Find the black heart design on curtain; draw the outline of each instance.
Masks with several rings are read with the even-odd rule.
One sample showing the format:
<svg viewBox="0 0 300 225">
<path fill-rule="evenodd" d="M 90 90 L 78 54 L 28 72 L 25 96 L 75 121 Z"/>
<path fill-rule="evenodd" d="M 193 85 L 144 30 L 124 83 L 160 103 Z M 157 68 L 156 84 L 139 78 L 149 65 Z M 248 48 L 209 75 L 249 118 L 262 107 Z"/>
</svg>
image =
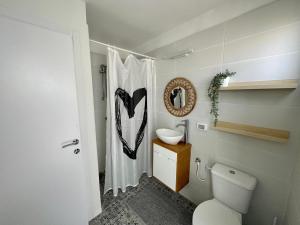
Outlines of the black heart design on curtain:
<svg viewBox="0 0 300 225">
<path fill-rule="evenodd" d="M 132 97 L 124 90 L 120 88 L 118 88 L 115 93 L 115 100 L 116 122 L 116 126 L 118 135 L 122 143 L 123 147 L 123 151 L 128 157 L 132 159 L 136 159 L 137 151 L 143 139 L 144 135 L 145 128 L 147 123 L 147 91 L 145 88 L 141 88 L 134 91 Z M 123 102 L 125 108 L 126 108 L 129 118 L 130 118 L 134 117 L 135 111 L 135 109 L 138 104 L 145 96 L 145 102 L 143 118 L 141 125 L 136 135 L 135 144 L 134 149 L 130 148 L 126 140 L 123 138 L 122 133 L 122 125 L 121 121 L 120 104 L 119 100 L 120 98 Z"/>
</svg>

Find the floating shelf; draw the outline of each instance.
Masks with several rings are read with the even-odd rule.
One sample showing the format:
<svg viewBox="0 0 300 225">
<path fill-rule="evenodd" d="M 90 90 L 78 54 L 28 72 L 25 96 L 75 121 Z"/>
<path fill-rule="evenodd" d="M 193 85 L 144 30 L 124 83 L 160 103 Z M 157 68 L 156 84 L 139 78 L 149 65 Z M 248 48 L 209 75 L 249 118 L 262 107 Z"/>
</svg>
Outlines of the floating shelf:
<svg viewBox="0 0 300 225">
<path fill-rule="evenodd" d="M 269 81 L 263 81 L 243 82 L 238 82 L 228 83 L 230 84 L 226 87 L 221 87 L 220 89 L 221 91 L 225 91 L 244 90 L 260 90 L 279 89 L 294 89 L 298 87 L 298 80 L 271 80 Z"/>
<path fill-rule="evenodd" d="M 225 132 L 231 133 L 238 134 L 251 137 L 265 140 L 278 142 L 283 143 L 287 143 L 289 138 L 289 131 L 274 129 L 259 127 L 242 124 L 235 123 L 222 121 L 218 121 L 214 129 Z"/>
</svg>

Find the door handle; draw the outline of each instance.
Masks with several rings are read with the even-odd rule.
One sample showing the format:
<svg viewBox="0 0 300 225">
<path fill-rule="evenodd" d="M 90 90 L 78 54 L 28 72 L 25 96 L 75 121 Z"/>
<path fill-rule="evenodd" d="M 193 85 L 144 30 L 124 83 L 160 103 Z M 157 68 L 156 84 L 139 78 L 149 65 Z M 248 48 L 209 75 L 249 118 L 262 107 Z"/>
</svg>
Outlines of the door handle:
<svg viewBox="0 0 300 225">
<path fill-rule="evenodd" d="M 62 144 L 62 148 L 66 148 L 66 147 L 74 145 L 78 145 L 79 144 L 79 140 L 77 139 L 73 139 L 75 140 L 65 142 Z"/>
</svg>

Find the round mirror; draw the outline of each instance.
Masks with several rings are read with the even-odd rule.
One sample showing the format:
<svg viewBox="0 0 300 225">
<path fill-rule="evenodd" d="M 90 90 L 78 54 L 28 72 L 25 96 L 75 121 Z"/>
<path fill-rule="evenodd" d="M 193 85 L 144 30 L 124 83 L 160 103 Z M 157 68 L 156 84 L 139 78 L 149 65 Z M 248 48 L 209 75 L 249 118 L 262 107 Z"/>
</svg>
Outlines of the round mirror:
<svg viewBox="0 0 300 225">
<path fill-rule="evenodd" d="M 193 109 L 195 105 L 196 101 L 196 92 L 194 87 L 190 81 L 184 78 L 180 77 L 179 77 L 170 81 L 167 85 L 165 89 L 164 96 L 164 102 L 167 109 L 171 114 L 175 116 L 180 117 L 184 116 L 190 113 Z"/>
<path fill-rule="evenodd" d="M 186 97 L 186 92 L 184 88 L 179 86 L 173 89 L 170 94 L 170 99 L 171 103 L 175 109 L 180 109 L 184 107 L 187 95 Z"/>
</svg>

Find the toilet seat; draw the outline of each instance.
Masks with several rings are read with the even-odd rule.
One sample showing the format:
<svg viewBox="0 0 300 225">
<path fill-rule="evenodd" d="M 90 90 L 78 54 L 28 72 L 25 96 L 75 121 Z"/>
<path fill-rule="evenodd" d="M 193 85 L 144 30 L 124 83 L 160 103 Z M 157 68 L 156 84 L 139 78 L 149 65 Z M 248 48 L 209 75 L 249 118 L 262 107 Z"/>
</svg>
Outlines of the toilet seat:
<svg viewBox="0 0 300 225">
<path fill-rule="evenodd" d="M 194 212 L 193 217 L 193 225 L 242 225 L 242 218 L 241 214 L 226 206 L 220 202 L 215 199 L 213 199 L 204 202 L 197 206 L 197 207 Z"/>
</svg>

